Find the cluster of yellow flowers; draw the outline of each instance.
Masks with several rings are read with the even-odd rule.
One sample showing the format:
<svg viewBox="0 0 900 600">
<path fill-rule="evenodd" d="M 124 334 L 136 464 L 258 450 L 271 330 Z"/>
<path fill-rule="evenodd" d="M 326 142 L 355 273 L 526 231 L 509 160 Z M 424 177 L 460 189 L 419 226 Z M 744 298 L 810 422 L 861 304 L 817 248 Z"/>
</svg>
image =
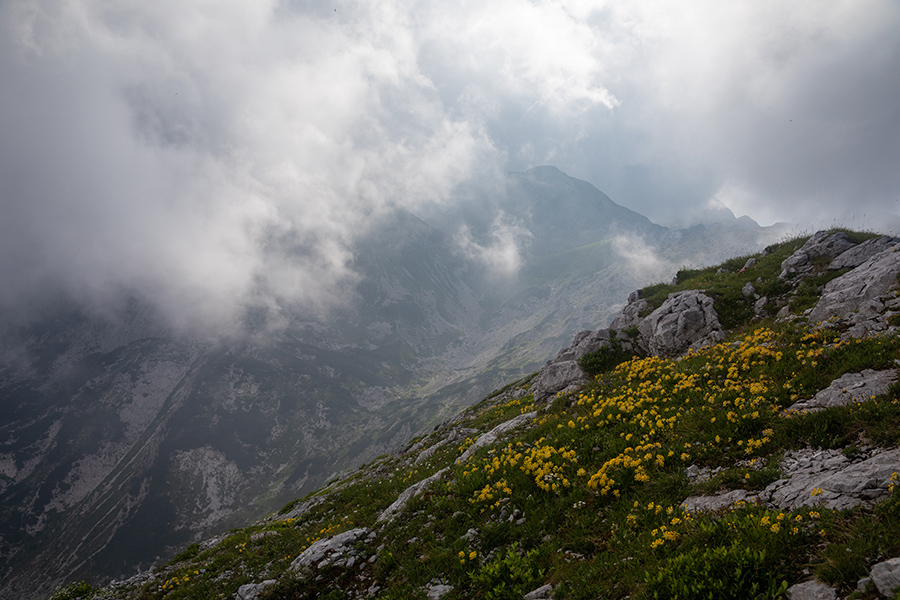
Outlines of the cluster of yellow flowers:
<svg viewBox="0 0 900 600">
<path fill-rule="evenodd" d="M 457 554 L 461 564 L 465 564 L 466 560 L 473 561 L 477 558 L 477 551 L 472 550 L 468 554 L 464 551 L 461 551 Z"/>
<path fill-rule="evenodd" d="M 612 389 L 597 389 L 580 395 L 577 404 L 588 408 L 594 421 L 585 421 L 581 428 L 612 427 L 624 429 L 620 435 L 627 442 L 636 442 L 605 462 L 589 479 L 588 487 L 602 495 L 612 494 L 627 481 L 645 482 L 650 480 L 650 467 L 661 467 L 673 456 L 682 461 L 690 460 L 690 441 L 696 439 L 696 431 L 680 431 L 678 425 L 685 420 L 708 423 L 718 428 L 717 419 L 735 433 L 751 431 L 767 418 L 778 413 L 778 408 L 770 398 L 774 384 L 762 371 L 763 366 L 784 360 L 783 352 L 775 345 L 776 334 L 768 328 L 759 328 L 733 344 L 720 344 L 712 348 L 689 353 L 687 357 L 673 360 L 654 357 L 632 360 L 617 367 L 615 374 L 624 384 Z M 767 428 L 758 435 L 735 441 L 747 454 L 757 453 L 773 438 L 774 430 Z M 733 443 L 734 437 L 716 434 L 704 445 L 709 448 Z M 569 427 L 578 422 L 570 420 Z"/>
<path fill-rule="evenodd" d="M 311 537 L 307 537 L 306 540 L 307 547 L 312 544 L 321 539 L 328 537 L 338 529 L 342 526 L 339 524 L 331 524 L 323 527 L 315 534 L 314 533 Z"/>
<path fill-rule="evenodd" d="M 499 507 L 500 501 L 505 497 L 507 497 L 513 492 L 505 478 L 491 484 L 487 484 L 484 488 L 475 492 L 474 497 L 469 501 L 474 503 L 491 501 L 496 498 L 496 501 L 492 504 L 491 508 Z"/>
</svg>

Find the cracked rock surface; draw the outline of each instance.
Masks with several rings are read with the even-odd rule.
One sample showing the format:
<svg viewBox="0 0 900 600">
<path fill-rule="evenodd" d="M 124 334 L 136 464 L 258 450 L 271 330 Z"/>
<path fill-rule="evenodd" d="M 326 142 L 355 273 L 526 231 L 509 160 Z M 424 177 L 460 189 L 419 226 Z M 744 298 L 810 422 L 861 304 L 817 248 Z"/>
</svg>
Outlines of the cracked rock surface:
<svg viewBox="0 0 900 600">
<path fill-rule="evenodd" d="M 291 571 L 302 571 L 313 566 L 320 567 L 330 565 L 350 567 L 356 562 L 357 556 L 356 550 L 351 544 L 370 537 L 374 532 L 367 528 L 357 528 L 339 534 L 332 537 L 319 540 L 302 552 L 291 564 Z"/>
<path fill-rule="evenodd" d="M 850 403 L 870 400 L 872 397 L 881 395 L 887 392 L 890 385 L 897 380 L 897 371 L 893 369 L 881 371 L 867 369 L 859 373 L 848 373 L 833 381 L 829 387 L 817 393 L 813 398 L 801 400 L 789 407 L 787 411 L 815 411 L 830 407 L 842 406 Z"/>
<path fill-rule="evenodd" d="M 892 474 L 900 471 L 900 449 L 887 450 L 872 449 L 853 459 L 846 457 L 840 451 L 807 449 L 806 450 L 787 452 L 781 466 L 785 477 L 768 486 L 760 495 L 761 499 L 778 508 L 785 509 L 795 509 L 805 506 L 819 506 L 830 509 L 849 509 L 887 496 Z"/>
</svg>

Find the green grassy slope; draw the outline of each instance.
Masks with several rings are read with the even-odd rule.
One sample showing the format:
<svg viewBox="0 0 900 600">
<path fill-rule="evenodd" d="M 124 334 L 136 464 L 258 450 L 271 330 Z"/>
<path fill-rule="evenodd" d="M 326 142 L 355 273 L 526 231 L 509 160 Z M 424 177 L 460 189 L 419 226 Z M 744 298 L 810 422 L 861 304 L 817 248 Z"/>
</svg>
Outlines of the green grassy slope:
<svg viewBox="0 0 900 600">
<path fill-rule="evenodd" d="M 795 400 L 810 397 L 845 373 L 894 367 L 900 356 L 900 337 L 893 335 L 843 342 L 837 328 L 813 329 L 803 318 L 755 320 L 739 291 L 748 280 L 768 292 L 772 304 L 803 311 L 811 286 L 778 284 L 776 265 L 804 241 L 798 239 L 769 249 L 752 268 L 740 273 L 746 257 L 717 268 L 679 273 L 677 285 L 644 290 L 650 301 L 677 289 L 708 288 L 731 335 L 721 344 L 674 359 L 636 357 L 602 373 L 579 394 L 557 397 L 550 405 L 534 406 L 527 379 L 515 382 L 414 441 L 403 451 L 382 457 L 261 522 L 232 532 L 211 546 L 193 545 L 152 575 L 103 590 L 83 584 L 60 590 L 53 598 L 205 599 L 233 597 L 241 584 L 278 580 L 259 595 L 261 599 L 425 598 L 428 585 L 452 586 L 445 598 L 517 599 L 547 582 L 554 585 L 554 598 L 780 598 L 790 585 L 814 575 L 841 590 L 842 597 L 875 598 L 878 593 L 853 591 L 874 562 L 900 555 L 900 485 L 878 505 L 845 511 L 806 508 L 786 512 L 748 503 L 716 514 L 688 514 L 679 505 L 688 496 L 732 489 L 760 490 L 780 477 L 779 462 L 785 451 L 812 446 L 854 452 L 862 445 L 894 447 L 900 443 L 900 385 L 867 402 L 810 413 L 784 413 Z M 301 575 L 289 571 L 290 563 L 315 541 L 358 527 L 370 527 L 378 536 L 358 546 L 358 561 L 350 568 L 330 566 Z M 531 410 L 537 416 L 461 463 L 458 459 L 482 432 Z M 389 522 L 376 520 L 405 488 L 447 467 L 448 473 Z M 684 472 L 688 466 L 723 468 L 712 480 L 693 484 Z"/>
</svg>

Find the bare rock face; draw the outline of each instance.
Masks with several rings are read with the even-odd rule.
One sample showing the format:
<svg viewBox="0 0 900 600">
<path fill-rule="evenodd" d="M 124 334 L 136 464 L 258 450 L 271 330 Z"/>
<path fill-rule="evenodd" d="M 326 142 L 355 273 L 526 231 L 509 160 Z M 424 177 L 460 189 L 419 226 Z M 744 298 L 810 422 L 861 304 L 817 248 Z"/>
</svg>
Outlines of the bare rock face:
<svg viewBox="0 0 900 600">
<path fill-rule="evenodd" d="M 787 591 L 788 598 L 791 600 L 838 600 L 836 589 L 816 580 L 812 580 L 791 586 Z"/>
<path fill-rule="evenodd" d="M 628 303 L 616 316 L 610 324 L 610 329 L 616 331 L 624 331 L 633 327 L 638 327 L 643 320 L 639 313 L 644 311 L 648 305 L 646 300 L 640 298 L 639 291 L 633 291 L 628 298 Z"/>
<path fill-rule="evenodd" d="M 300 554 L 291 564 L 291 571 L 302 571 L 315 566 L 320 568 L 329 565 L 351 567 L 357 562 L 357 553 L 352 544 L 359 541 L 372 537 L 374 532 L 367 528 L 356 528 L 328 538 L 318 540 Z"/>
<path fill-rule="evenodd" d="M 873 566 L 870 574 L 872 581 L 876 586 L 879 592 L 886 597 L 893 597 L 900 589 L 900 557 L 884 561 Z"/>
<path fill-rule="evenodd" d="M 838 270 L 848 268 L 856 268 L 874 256 L 882 252 L 899 241 L 898 239 L 887 236 L 883 236 L 870 239 L 847 250 L 835 258 L 828 266 L 828 270 Z"/>
<path fill-rule="evenodd" d="M 739 489 L 720 493 L 710 496 L 692 496 L 685 499 L 681 505 L 684 510 L 692 513 L 715 512 L 728 508 L 737 503 L 742 502 L 755 502 L 756 498 L 756 494 L 749 493 L 745 490 Z"/>
<path fill-rule="evenodd" d="M 586 384 L 590 379 L 574 359 L 549 364 L 542 368 L 532 389 L 536 402 L 544 402 L 571 385 Z"/>
<path fill-rule="evenodd" d="M 881 371 L 867 369 L 859 373 L 848 373 L 834 380 L 829 387 L 817 393 L 813 398 L 801 400 L 789 407 L 787 411 L 815 411 L 830 407 L 841 406 L 854 402 L 869 401 L 872 397 L 886 393 L 890 385 L 897 380 L 897 371 L 892 369 Z"/>
<path fill-rule="evenodd" d="M 810 314 L 810 322 L 820 322 L 829 319 L 851 317 L 860 324 L 877 319 L 885 311 L 893 297 L 888 295 L 891 289 L 897 285 L 900 272 L 900 245 L 892 245 L 847 273 L 833 280 L 826 285 L 823 294 Z"/>
<path fill-rule="evenodd" d="M 871 451 L 870 456 L 851 459 L 837 451 L 810 449 L 786 453 L 781 466 L 785 477 L 769 485 L 760 497 L 774 507 L 793 510 L 806 506 L 817 506 L 837 510 L 848 509 L 887 497 L 893 473 L 900 472 L 900 449 L 879 452 Z"/>
<path fill-rule="evenodd" d="M 562 349 L 541 369 L 532 389 L 536 401 L 543 402 L 572 385 L 581 385 L 587 383 L 590 379 L 578 364 L 577 360 L 587 353 L 595 352 L 610 344 L 610 329 L 600 329 L 596 331 L 582 331 L 576 335 L 569 347 Z"/>
<path fill-rule="evenodd" d="M 712 299 L 696 289 L 671 294 L 663 304 L 643 320 L 639 326 L 638 344 L 649 354 L 659 356 L 676 356 L 692 348 L 696 349 L 724 340 L 725 336 L 714 307 Z"/>
<path fill-rule="evenodd" d="M 852 248 L 855 244 L 849 240 L 844 232 L 831 233 L 827 231 L 820 231 L 812 236 L 802 247 L 782 262 L 782 271 L 779 277 L 784 279 L 808 272 L 813 269 L 813 262 L 820 259 L 832 259 Z"/>
<path fill-rule="evenodd" d="M 237 600 L 258 600 L 259 594 L 268 587 L 277 583 L 277 580 L 271 579 L 273 580 L 267 580 L 257 584 L 246 584 L 240 587 L 234 598 Z"/>
</svg>

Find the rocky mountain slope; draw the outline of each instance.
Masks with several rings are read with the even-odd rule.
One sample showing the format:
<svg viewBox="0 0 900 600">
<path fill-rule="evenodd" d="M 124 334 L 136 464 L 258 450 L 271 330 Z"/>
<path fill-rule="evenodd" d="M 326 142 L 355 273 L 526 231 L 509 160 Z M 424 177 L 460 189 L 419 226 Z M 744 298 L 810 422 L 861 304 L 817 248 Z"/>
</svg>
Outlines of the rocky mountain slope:
<svg viewBox="0 0 900 600">
<path fill-rule="evenodd" d="M 398 447 L 414 436 L 481 398 L 489 390 L 534 370 L 576 331 L 610 320 L 628 291 L 668 275 L 669 266 L 719 259 L 752 249 L 779 233 L 739 219 L 680 231 L 668 230 L 616 204 L 592 186 L 548 166 L 510 175 L 507 190 L 478 205 L 479 210 L 432 215 L 434 226 L 405 211 L 392 212 L 358 240 L 353 267 L 361 278 L 347 293 L 347 302 L 325 318 L 295 309 L 276 314 L 260 308 L 248 311 L 241 333 L 214 337 L 175 332 L 153 308 L 131 296 L 101 312 L 58 300 L 27 320 L 1 319 L 0 385 L 0 598 L 32 598 L 73 577 L 128 575 L 191 542 L 248 522 L 324 484 L 332 475 Z M 477 251 L 494 248 L 497 222 L 515 230 L 520 263 L 517 274 L 497 274 Z M 459 242 L 459 231 L 469 231 L 468 246 Z"/>
<path fill-rule="evenodd" d="M 896 380 L 900 355 L 900 240 L 831 230 L 769 247 L 765 252 L 705 269 L 680 271 L 672 284 L 648 286 L 633 294 L 609 327 L 583 332 L 536 373 L 513 382 L 394 453 L 384 455 L 252 525 L 187 547 L 169 563 L 97 590 L 85 582 L 58 591 L 52 598 L 261 598 L 527 598 L 894 598 L 900 596 L 900 390 Z"/>
</svg>

